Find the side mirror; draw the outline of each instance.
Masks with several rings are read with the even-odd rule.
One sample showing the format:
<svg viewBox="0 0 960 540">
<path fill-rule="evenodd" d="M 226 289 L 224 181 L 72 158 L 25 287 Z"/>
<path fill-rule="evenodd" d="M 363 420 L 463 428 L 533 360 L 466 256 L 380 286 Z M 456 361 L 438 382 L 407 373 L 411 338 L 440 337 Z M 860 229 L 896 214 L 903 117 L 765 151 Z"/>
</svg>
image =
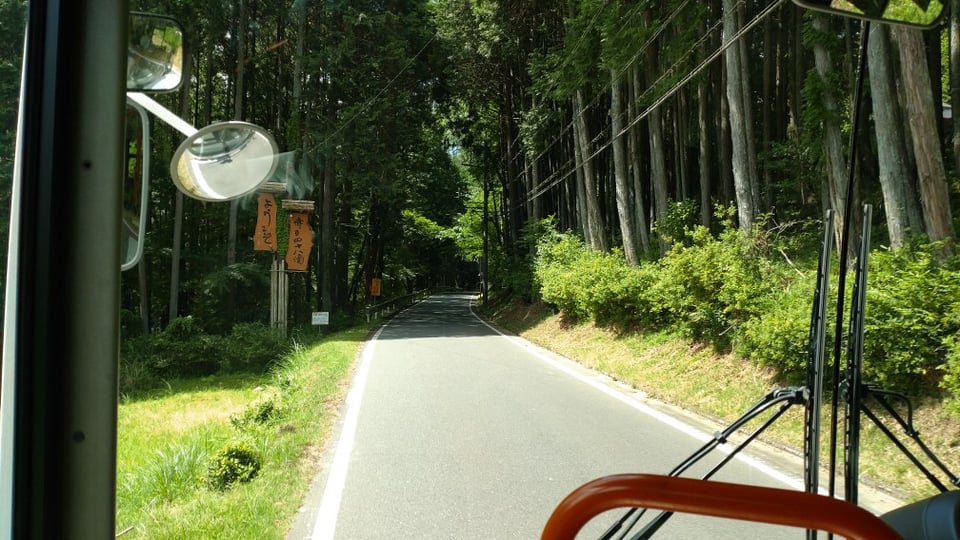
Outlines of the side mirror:
<svg viewBox="0 0 960 540">
<path fill-rule="evenodd" d="M 272 177 L 279 163 L 278 145 L 268 131 L 261 127 L 241 121 L 231 121 L 214 124 L 198 130 L 162 105 L 143 93 L 127 92 L 127 98 L 148 111 L 187 137 L 174 154 L 170 167 L 172 181 L 181 192 L 193 198 L 208 202 L 221 202 L 233 200 L 253 192 Z"/>
<path fill-rule="evenodd" d="M 172 159 L 170 169 L 173 182 L 184 194 L 199 200 L 211 202 L 229 201 L 253 192 L 264 182 L 271 178 L 278 165 L 279 149 L 273 137 L 261 127 L 241 121 L 228 121 L 204 127 L 189 137 L 179 146 Z"/>
<path fill-rule="evenodd" d="M 131 13 L 129 20 L 129 33 L 127 69 L 127 91 L 168 91 L 177 89 L 181 83 L 184 51 L 183 46 L 183 32 L 177 21 L 169 18 L 149 14 Z"/>
<path fill-rule="evenodd" d="M 793 0 L 795 4 L 809 9 L 863 19 L 882 22 L 924 28 L 935 26 L 946 9 L 941 0 Z"/>
<path fill-rule="evenodd" d="M 136 266 L 143 252 L 149 197 L 150 146 L 149 129 L 149 119 L 146 110 L 128 99 L 126 113 L 124 170 L 122 198 L 121 231 L 121 270 L 126 271 Z"/>
</svg>

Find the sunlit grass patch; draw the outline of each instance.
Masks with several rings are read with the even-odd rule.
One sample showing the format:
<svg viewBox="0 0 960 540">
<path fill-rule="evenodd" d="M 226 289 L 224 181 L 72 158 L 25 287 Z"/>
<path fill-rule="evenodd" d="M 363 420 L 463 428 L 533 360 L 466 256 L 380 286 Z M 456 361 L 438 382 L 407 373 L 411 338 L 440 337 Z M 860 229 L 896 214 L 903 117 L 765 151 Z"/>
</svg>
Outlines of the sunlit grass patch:
<svg viewBox="0 0 960 540">
<path fill-rule="evenodd" d="M 119 410 L 118 446 L 118 532 L 124 532 L 122 538 L 283 538 L 318 467 L 318 450 L 328 436 L 337 404 L 342 397 L 351 365 L 367 333 L 365 327 L 339 333 L 315 345 L 295 350 L 270 373 L 172 381 L 164 388 L 124 399 Z M 222 491 L 210 488 L 206 477 L 213 457 L 218 450 L 234 440 L 243 443 L 260 455 L 262 467 L 251 481 L 234 483 Z M 265 398 L 283 405 L 262 421 L 236 422 Z"/>
</svg>

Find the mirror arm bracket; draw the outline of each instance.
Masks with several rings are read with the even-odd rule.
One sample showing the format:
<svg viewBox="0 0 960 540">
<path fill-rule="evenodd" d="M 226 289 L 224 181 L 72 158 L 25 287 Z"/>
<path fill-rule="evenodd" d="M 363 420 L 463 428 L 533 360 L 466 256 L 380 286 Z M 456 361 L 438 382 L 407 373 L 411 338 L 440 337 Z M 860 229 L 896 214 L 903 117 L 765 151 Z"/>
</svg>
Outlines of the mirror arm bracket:
<svg viewBox="0 0 960 540">
<path fill-rule="evenodd" d="M 152 113 L 164 122 L 180 132 L 188 138 L 196 133 L 199 130 L 165 107 L 147 95 L 139 92 L 127 92 L 128 98 Z"/>
</svg>

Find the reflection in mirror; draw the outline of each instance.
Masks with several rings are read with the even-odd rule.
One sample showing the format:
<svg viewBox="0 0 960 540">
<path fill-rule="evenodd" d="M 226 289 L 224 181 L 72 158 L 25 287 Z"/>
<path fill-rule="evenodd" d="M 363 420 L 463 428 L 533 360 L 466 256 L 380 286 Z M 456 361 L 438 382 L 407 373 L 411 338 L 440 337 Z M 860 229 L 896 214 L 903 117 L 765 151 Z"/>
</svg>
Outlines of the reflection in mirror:
<svg viewBox="0 0 960 540">
<path fill-rule="evenodd" d="M 177 22 L 169 18 L 133 12 L 130 16 L 127 70 L 127 91 L 165 91 L 174 90 L 180 85 L 183 61 L 183 38 L 182 31 Z"/>
<path fill-rule="evenodd" d="M 815 10 L 878 21 L 920 27 L 930 27 L 937 23 L 944 11 L 944 3 L 940 0 L 792 0 L 798 5 Z"/>
<path fill-rule="evenodd" d="M 124 174 L 121 222 L 121 270 L 127 270 L 136 266 L 142 256 L 149 195 L 149 169 L 150 165 L 149 118 L 145 110 L 128 100 L 126 112 Z"/>
<path fill-rule="evenodd" d="M 279 158 L 277 144 L 269 133 L 262 128 L 245 122 L 231 121 L 205 127 L 184 141 L 177 150 L 171 163 L 171 176 L 176 186 L 185 194 L 198 200 L 215 202 L 233 200 L 254 191 L 264 182 L 270 179 L 276 169 Z"/>
</svg>

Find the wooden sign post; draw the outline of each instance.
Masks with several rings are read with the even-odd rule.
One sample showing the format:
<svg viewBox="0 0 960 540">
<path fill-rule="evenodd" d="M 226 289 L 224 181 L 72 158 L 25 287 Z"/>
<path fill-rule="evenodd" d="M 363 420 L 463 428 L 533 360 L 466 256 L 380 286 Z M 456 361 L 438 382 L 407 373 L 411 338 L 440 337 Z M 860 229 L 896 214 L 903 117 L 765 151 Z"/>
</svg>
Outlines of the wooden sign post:
<svg viewBox="0 0 960 540">
<path fill-rule="evenodd" d="M 278 255 L 276 224 L 278 220 L 279 210 L 276 200 L 276 196 L 286 193 L 286 183 L 266 182 L 259 190 L 257 223 L 254 235 L 254 249 L 258 251 L 269 251 L 273 253 L 271 268 L 270 315 L 271 327 L 279 330 L 286 337 L 287 303 L 287 280 L 285 263 Z"/>
<path fill-rule="evenodd" d="M 289 231 L 287 250 L 283 257 L 279 256 L 276 227 L 279 213 L 276 203 L 276 195 L 286 194 L 286 183 L 267 183 L 261 187 L 258 202 L 258 216 L 254 239 L 254 249 L 258 251 L 269 251 L 273 253 L 273 261 L 271 269 L 271 326 L 286 336 L 287 326 L 288 286 L 288 272 L 306 272 L 313 241 L 313 231 L 310 225 L 310 215 L 314 209 L 314 202 L 303 200 L 281 200 L 280 208 L 287 211 Z"/>
</svg>

